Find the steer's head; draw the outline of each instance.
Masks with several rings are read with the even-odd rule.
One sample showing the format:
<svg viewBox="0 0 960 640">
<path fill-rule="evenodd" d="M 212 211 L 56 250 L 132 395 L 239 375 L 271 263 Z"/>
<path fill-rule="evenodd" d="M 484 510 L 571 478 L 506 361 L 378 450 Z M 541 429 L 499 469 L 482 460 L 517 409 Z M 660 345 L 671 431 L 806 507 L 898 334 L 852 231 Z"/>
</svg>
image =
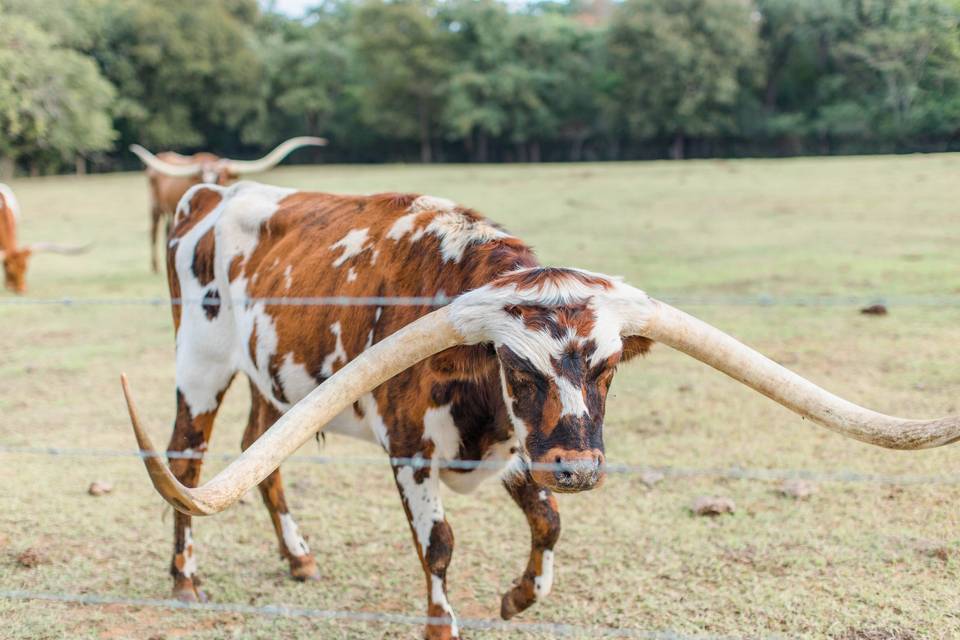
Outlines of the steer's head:
<svg viewBox="0 0 960 640">
<path fill-rule="evenodd" d="M 202 162 L 199 177 L 202 183 L 207 184 L 213 184 L 225 186 L 238 179 L 238 175 L 230 170 L 229 160 L 219 158 L 215 160 Z"/>
<path fill-rule="evenodd" d="M 29 247 L 17 248 L 5 251 L 0 250 L 0 254 L 3 264 L 5 283 L 6 288 L 16 293 L 20 294 L 26 292 L 26 283 L 25 278 L 29 259 L 32 253 Z"/>
<path fill-rule="evenodd" d="M 638 336 L 622 337 L 621 306 L 612 302 L 619 283 L 608 278 L 576 270 L 536 268 L 510 273 L 471 295 L 479 299 L 475 317 L 466 322 L 483 324 L 475 329 L 488 337 L 497 355 L 504 401 L 518 439 L 533 464 L 533 478 L 540 484 L 560 492 L 586 491 L 598 485 L 604 477 L 603 421 L 607 394 L 618 364 L 649 349 L 650 341 Z"/>
</svg>

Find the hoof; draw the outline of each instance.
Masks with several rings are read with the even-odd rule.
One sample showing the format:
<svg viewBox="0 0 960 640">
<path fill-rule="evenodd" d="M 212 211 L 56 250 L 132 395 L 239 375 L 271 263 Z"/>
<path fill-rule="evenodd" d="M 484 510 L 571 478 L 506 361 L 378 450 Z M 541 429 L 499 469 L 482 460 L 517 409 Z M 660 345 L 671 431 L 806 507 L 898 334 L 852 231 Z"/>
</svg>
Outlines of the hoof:
<svg viewBox="0 0 960 640">
<path fill-rule="evenodd" d="M 188 603 L 204 603 L 208 602 L 208 597 L 206 593 L 197 587 L 189 580 L 178 581 L 172 592 L 173 598 L 181 602 Z"/>
<path fill-rule="evenodd" d="M 522 585 L 518 585 L 502 596 L 500 615 L 503 620 L 509 620 L 515 616 L 528 608 L 536 601 L 534 596 L 525 589 Z M 532 592 L 532 588 L 528 591 Z"/>
<path fill-rule="evenodd" d="M 290 568 L 291 576 L 296 580 L 300 582 L 319 581 L 321 576 L 317 564 L 312 556 L 304 556 L 302 557 L 295 557 L 290 560 Z"/>
</svg>

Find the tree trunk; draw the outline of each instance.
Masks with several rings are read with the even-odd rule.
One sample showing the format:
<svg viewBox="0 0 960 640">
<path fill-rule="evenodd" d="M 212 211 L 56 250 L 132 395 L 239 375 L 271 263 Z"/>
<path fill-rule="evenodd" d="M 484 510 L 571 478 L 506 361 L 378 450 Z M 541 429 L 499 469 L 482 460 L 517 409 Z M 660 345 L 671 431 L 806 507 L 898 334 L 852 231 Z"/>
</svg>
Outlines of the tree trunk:
<svg viewBox="0 0 960 640">
<path fill-rule="evenodd" d="M 476 158 L 478 162 L 484 163 L 488 162 L 488 137 L 484 131 L 478 131 L 477 141 Z"/>
<path fill-rule="evenodd" d="M 684 159 L 684 143 L 685 141 L 683 133 L 677 133 L 671 146 L 670 153 L 671 160 L 680 160 Z"/>
<path fill-rule="evenodd" d="M 16 164 L 13 156 L 4 156 L 0 158 L 0 177 L 7 179 L 11 179 L 14 177 Z"/>
<path fill-rule="evenodd" d="M 424 100 L 421 100 L 419 112 L 420 146 L 420 158 L 422 163 L 430 163 L 432 160 L 432 155 L 429 118 L 428 110 Z"/>
<path fill-rule="evenodd" d="M 529 156 L 530 162 L 535 163 L 541 163 L 541 149 L 539 141 L 534 141 L 530 143 L 530 149 Z"/>
<path fill-rule="evenodd" d="M 519 142 L 515 143 L 516 157 L 516 161 L 522 163 L 527 163 L 527 147 L 523 142 Z"/>
<path fill-rule="evenodd" d="M 29 172 L 30 177 L 40 177 L 40 168 L 36 161 L 30 161 Z"/>
<path fill-rule="evenodd" d="M 87 173 L 87 161 L 82 155 L 78 154 L 75 157 L 75 174 L 78 176 L 85 176 Z"/>
</svg>

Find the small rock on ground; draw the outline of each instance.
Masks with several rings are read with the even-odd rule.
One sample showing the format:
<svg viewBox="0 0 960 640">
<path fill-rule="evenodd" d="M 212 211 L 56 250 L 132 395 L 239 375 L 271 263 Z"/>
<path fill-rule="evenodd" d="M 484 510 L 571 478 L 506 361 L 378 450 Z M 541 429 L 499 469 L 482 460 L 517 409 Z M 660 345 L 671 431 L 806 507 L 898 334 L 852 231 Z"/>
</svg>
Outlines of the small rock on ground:
<svg viewBox="0 0 960 640">
<path fill-rule="evenodd" d="M 113 487 L 111 483 L 103 481 L 93 481 L 88 488 L 88 494 L 94 496 L 100 496 L 111 493 L 113 489 Z"/>
<path fill-rule="evenodd" d="M 734 514 L 736 506 L 733 500 L 727 497 L 715 496 L 700 496 L 695 499 L 691 507 L 693 514 L 700 516 L 715 516 L 725 514 Z"/>
<path fill-rule="evenodd" d="M 799 479 L 790 479 L 783 482 L 780 489 L 780 493 L 786 497 L 798 500 L 804 500 L 809 499 L 812 494 L 816 492 L 816 487 L 811 483 L 805 480 Z"/>
</svg>

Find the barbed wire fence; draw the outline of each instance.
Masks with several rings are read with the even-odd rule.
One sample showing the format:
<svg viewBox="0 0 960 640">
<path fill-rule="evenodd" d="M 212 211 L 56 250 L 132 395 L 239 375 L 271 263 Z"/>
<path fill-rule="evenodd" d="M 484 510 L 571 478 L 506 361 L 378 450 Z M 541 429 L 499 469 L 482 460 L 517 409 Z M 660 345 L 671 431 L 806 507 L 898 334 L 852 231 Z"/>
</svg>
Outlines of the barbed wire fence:
<svg viewBox="0 0 960 640">
<path fill-rule="evenodd" d="M 960 295 L 781 295 L 763 294 L 741 295 L 677 294 L 665 294 L 653 296 L 669 304 L 683 306 L 756 307 L 864 308 L 879 305 L 892 307 L 947 308 L 960 308 Z M 231 304 L 238 305 L 264 304 L 270 306 L 429 306 L 438 307 L 451 303 L 453 297 L 439 296 L 402 296 L 396 297 L 374 296 L 267 297 L 235 298 Z M 22 297 L 0 298 L 0 306 L 17 307 L 44 306 L 146 306 L 150 307 L 199 305 L 204 306 L 218 306 L 228 304 L 218 297 L 195 298 L 143 297 Z"/>
<path fill-rule="evenodd" d="M 36 601 L 95 606 L 123 606 L 208 613 L 220 613 L 320 620 L 403 625 L 448 624 L 450 619 L 370 611 L 329 610 L 298 607 L 284 604 L 254 605 L 235 603 L 186 603 L 175 600 L 144 599 L 92 594 L 0 589 L 0 599 L 16 602 Z M 820 470 L 730 467 L 691 468 L 668 465 L 641 465 L 625 463 L 606 463 L 605 470 L 609 474 L 638 475 L 646 482 L 673 479 L 708 478 L 748 481 L 779 481 L 800 480 L 829 483 L 856 483 L 899 486 L 960 484 L 960 473 L 916 475 L 875 474 L 849 470 L 827 471 Z M 241 305 L 335 306 L 340 307 L 365 306 L 387 307 L 398 306 L 440 307 L 450 303 L 452 299 L 443 295 L 426 297 L 343 296 L 246 298 L 225 302 L 218 298 L 106 297 L 0 298 L 0 307 L 58 306 L 63 307 L 106 306 L 135 306 L 156 307 L 195 305 L 207 307 L 226 304 Z M 960 309 L 960 295 L 936 296 L 800 296 L 777 296 L 761 294 L 740 296 L 666 295 L 656 297 L 666 303 L 683 306 L 856 308 L 866 312 L 879 306 Z M 726 637 L 711 635 L 691 635 L 668 630 L 653 630 L 575 625 L 552 622 L 506 622 L 497 620 L 456 618 L 458 625 L 465 629 L 546 634 L 552 637 L 639 638 L 651 640 L 702 640 Z M 232 461 L 237 455 L 206 452 L 170 452 L 154 453 L 136 450 L 0 444 L 0 454 L 54 458 L 73 457 L 94 459 L 161 457 L 170 460 L 180 458 Z M 487 460 L 434 460 L 421 458 L 335 457 L 316 455 L 295 455 L 287 461 L 306 464 L 349 466 L 405 466 L 463 470 L 486 469 L 501 470 L 504 463 Z M 562 464 L 528 462 L 530 470 L 556 471 L 565 469 Z"/>
</svg>

